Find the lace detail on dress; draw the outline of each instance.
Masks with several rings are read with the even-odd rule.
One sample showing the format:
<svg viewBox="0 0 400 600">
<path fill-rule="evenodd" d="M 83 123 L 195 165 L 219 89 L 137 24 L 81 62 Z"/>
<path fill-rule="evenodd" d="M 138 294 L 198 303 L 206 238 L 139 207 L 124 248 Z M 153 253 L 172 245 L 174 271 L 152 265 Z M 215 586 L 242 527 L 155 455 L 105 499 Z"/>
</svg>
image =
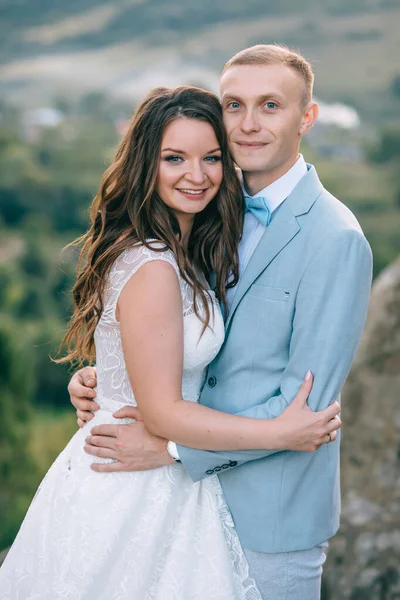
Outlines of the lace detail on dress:
<svg viewBox="0 0 400 600">
<path fill-rule="evenodd" d="M 96 424 L 122 424 L 111 413 L 126 404 L 136 405 L 125 366 L 118 323 L 114 316 L 119 294 L 131 276 L 150 260 L 165 260 L 175 268 L 182 292 L 184 331 L 184 356 L 182 394 L 187 401 L 198 401 L 207 366 L 218 353 L 224 338 L 223 318 L 214 294 L 210 291 L 211 322 L 202 336 L 203 324 L 194 312 L 192 289 L 181 279 L 173 253 L 167 249 L 161 252 L 137 245 L 123 252 L 112 267 L 105 296 L 105 308 L 95 333 L 98 378 L 97 399 L 100 407 L 91 422 L 77 432 L 53 464 L 39 487 L 18 535 L 0 571 L 1 600 L 173 600 L 262 600 L 254 581 L 249 578 L 248 566 L 217 476 L 193 483 L 182 465 L 174 464 L 150 471 L 134 472 L 95 473 L 90 467 L 93 462 L 108 462 L 109 459 L 95 458 L 84 452 L 85 438 Z"/>
<path fill-rule="evenodd" d="M 159 260 L 167 262 L 173 266 L 176 272 L 181 286 L 181 280 L 177 263 L 172 251 L 159 242 L 149 242 L 153 249 L 149 249 L 141 244 L 137 244 L 123 251 L 114 263 L 111 269 L 104 299 L 104 310 L 101 319 L 102 324 L 116 324 L 115 312 L 119 296 L 131 277 L 143 266 L 149 262 Z"/>
<path fill-rule="evenodd" d="M 203 324 L 197 317 L 194 311 L 194 296 L 192 287 L 180 277 L 179 269 L 173 252 L 158 241 L 150 241 L 151 249 L 139 244 L 135 245 L 121 253 L 110 270 L 109 281 L 106 287 L 103 312 L 95 332 L 97 375 L 97 401 L 101 408 L 113 412 L 127 404 L 136 405 L 126 368 L 121 344 L 120 327 L 115 315 L 118 299 L 124 287 L 132 276 L 143 266 L 151 261 L 160 260 L 167 262 L 173 266 L 178 278 L 181 292 L 184 323 L 184 338 L 185 344 L 182 389 L 183 398 L 197 402 L 202 386 L 206 367 L 216 355 L 220 347 L 223 336 L 219 309 L 214 292 L 208 290 L 211 317 L 208 335 L 202 335 Z M 197 300 L 197 308 L 200 315 L 204 314 L 203 306 Z M 213 328 L 217 323 L 218 331 L 214 333 Z"/>
<path fill-rule="evenodd" d="M 249 569 L 249 565 L 245 555 L 238 536 L 234 527 L 233 519 L 223 493 L 223 489 L 217 476 L 213 476 L 209 478 L 214 488 L 224 535 L 225 539 L 232 562 L 234 574 L 239 587 L 243 589 L 244 596 L 244 600 L 262 600 L 260 593 L 254 580 L 250 576 Z"/>
</svg>

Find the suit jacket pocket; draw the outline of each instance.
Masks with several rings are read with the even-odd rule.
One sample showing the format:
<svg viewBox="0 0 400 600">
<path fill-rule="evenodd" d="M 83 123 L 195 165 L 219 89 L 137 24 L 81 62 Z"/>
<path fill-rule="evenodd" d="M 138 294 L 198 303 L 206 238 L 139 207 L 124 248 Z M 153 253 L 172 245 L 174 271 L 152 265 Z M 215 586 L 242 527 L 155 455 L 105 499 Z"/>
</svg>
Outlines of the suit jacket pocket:
<svg viewBox="0 0 400 600">
<path fill-rule="evenodd" d="M 253 284 L 250 288 L 248 292 L 251 295 L 270 300 L 276 300 L 286 302 L 290 299 L 290 293 L 287 289 L 257 284 Z"/>
</svg>

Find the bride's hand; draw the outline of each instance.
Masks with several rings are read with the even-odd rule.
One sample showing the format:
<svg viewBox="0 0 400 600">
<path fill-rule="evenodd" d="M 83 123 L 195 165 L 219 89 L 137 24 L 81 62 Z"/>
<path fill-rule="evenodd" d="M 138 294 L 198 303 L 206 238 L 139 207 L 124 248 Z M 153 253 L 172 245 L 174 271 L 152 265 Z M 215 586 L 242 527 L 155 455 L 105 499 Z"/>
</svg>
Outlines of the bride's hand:
<svg viewBox="0 0 400 600">
<path fill-rule="evenodd" d="M 340 406 L 337 401 L 333 402 L 330 406 L 321 411 L 313 412 L 307 404 L 307 400 L 312 388 L 313 380 L 313 375 L 309 372 L 306 376 L 295 398 L 279 417 L 276 419 L 281 429 L 281 448 L 290 450 L 311 452 L 317 450 L 322 444 L 335 441 L 337 436 L 337 430 L 341 427 L 342 423 L 338 415 L 340 412 Z"/>
</svg>

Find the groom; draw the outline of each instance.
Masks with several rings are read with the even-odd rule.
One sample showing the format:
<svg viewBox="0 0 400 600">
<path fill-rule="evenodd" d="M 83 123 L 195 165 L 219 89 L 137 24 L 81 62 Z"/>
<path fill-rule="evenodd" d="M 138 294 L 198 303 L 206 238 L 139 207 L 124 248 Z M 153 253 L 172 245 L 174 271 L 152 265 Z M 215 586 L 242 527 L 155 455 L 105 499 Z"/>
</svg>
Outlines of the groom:
<svg viewBox="0 0 400 600">
<path fill-rule="evenodd" d="M 308 403 L 313 410 L 322 410 L 338 397 L 347 376 L 366 318 L 371 280 L 371 251 L 353 214 L 323 187 L 313 166 L 306 164 L 299 152 L 301 138 L 315 124 L 319 109 L 312 99 L 313 75 L 310 64 L 300 55 L 278 45 L 258 45 L 239 52 L 225 66 L 221 80 L 221 100 L 232 153 L 242 172 L 247 209 L 240 249 L 240 279 L 238 285 L 228 292 L 229 311 L 226 321 L 226 339 L 220 353 L 210 366 L 200 402 L 205 405 L 226 412 L 261 418 L 275 418 L 292 401 L 307 371 L 312 370 L 315 379 Z M 182 447 L 150 435 L 140 421 L 129 425 L 95 427 L 87 441 L 86 451 L 95 456 L 109 457 L 109 451 L 117 452 L 119 461 L 111 464 L 97 464 L 93 468 L 98 471 L 151 469 L 162 466 L 176 459 L 181 461 L 193 481 L 218 474 L 253 576 L 264 598 L 270 600 L 318 600 L 326 542 L 338 530 L 340 506 L 339 485 L 339 439 L 313 453 L 278 451 L 211 452 Z M 88 367 L 74 375 L 69 386 L 72 402 L 76 408 L 80 424 L 90 418 L 88 410 L 94 410 L 94 371 Z M 122 417 L 136 416 L 135 408 L 126 407 L 117 414 Z"/>
</svg>

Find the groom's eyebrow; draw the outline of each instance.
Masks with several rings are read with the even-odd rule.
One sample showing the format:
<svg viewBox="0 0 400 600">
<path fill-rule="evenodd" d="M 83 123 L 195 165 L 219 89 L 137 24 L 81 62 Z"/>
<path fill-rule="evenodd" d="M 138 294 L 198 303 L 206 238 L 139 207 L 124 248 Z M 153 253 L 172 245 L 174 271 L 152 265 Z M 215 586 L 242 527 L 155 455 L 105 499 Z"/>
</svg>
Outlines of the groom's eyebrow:
<svg viewBox="0 0 400 600">
<path fill-rule="evenodd" d="M 261 102 L 266 101 L 272 99 L 276 99 L 282 102 L 284 99 L 282 95 L 277 92 L 270 92 L 261 95 L 256 98 L 256 102 Z M 227 93 L 222 96 L 222 102 L 226 102 L 227 100 L 232 101 L 236 101 L 242 103 L 246 102 L 237 94 Z"/>
<path fill-rule="evenodd" d="M 223 94 L 221 99 L 223 100 L 221 101 L 232 100 L 242 102 L 242 99 L 236 94 L 231 93 L 227 92 L 228 93 Z"/>
<path fill-rule="evenodd" d="M 277 99 L 275 100 L 283 101 L 284 99 L 279 93 L 273 92 L 271 92 L 260 96 L 258 100 L 261 102 L 272 99 Z"/>
</svg>

